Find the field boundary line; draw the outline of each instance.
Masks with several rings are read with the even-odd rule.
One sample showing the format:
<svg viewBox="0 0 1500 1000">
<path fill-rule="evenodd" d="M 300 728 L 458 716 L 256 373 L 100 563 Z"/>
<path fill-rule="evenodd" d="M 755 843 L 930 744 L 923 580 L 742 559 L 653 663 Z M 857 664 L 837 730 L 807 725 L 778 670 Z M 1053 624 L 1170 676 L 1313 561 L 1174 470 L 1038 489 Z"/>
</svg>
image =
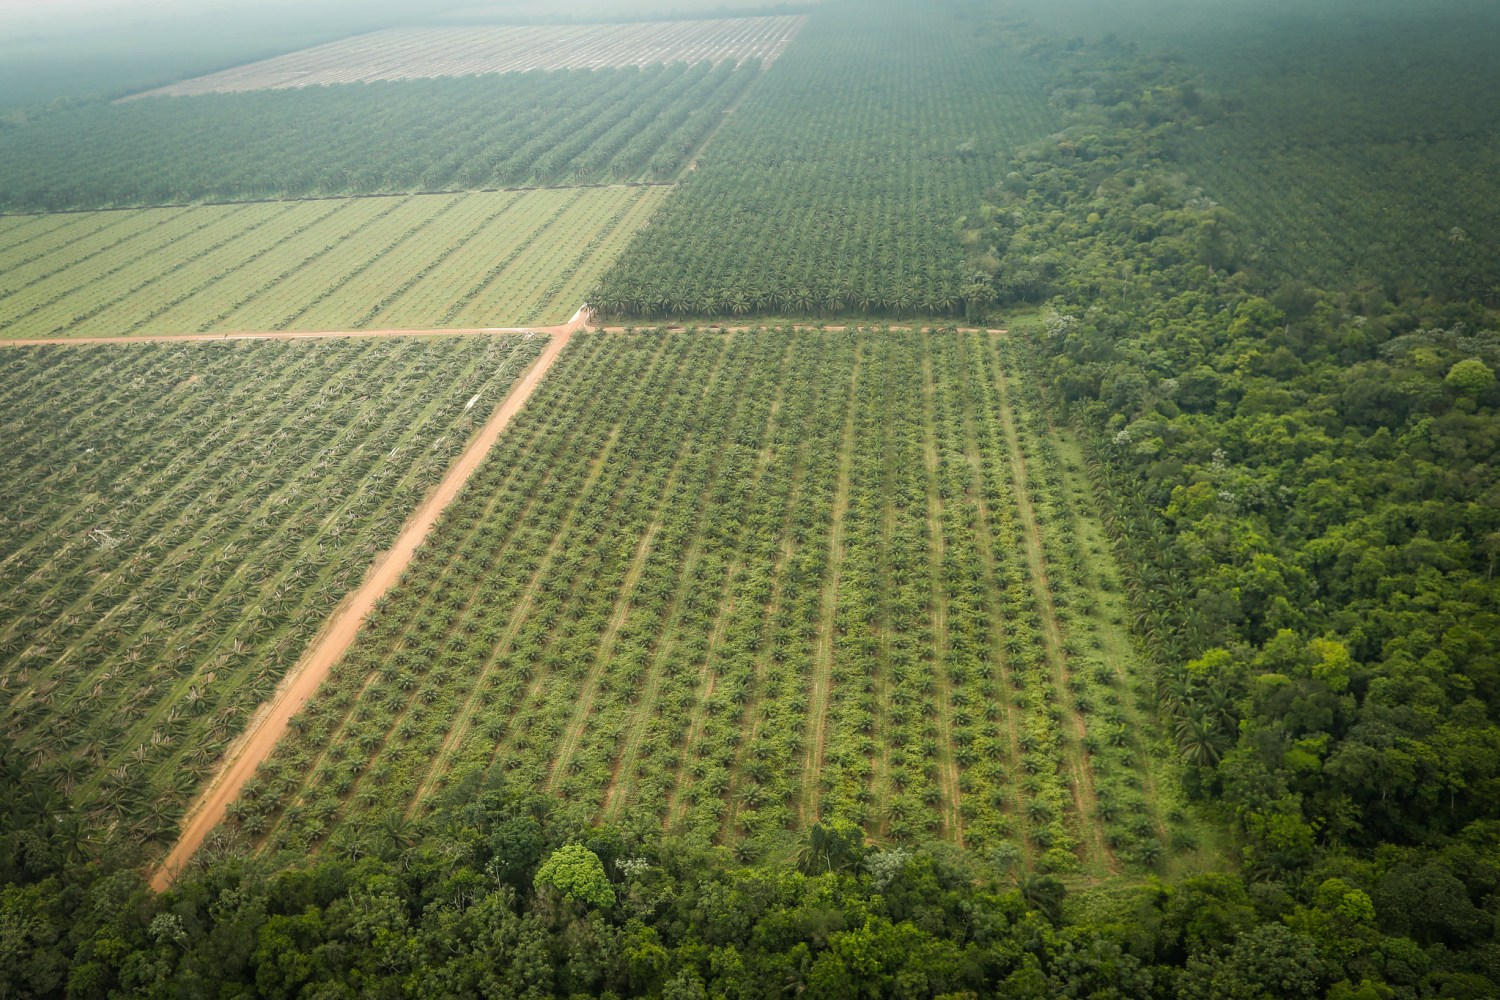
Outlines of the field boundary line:
<svg viewBox="0 0 1500 1000">
<path fill-rule="evenodd" d="M 401 455 L 386 454 L 372 466 L 372 475 L 385 468 L 397 470 L 402 482 L 412 470 L 408 453 L 420 453 L 423 446 L 418 432 L 419 424 L 414 423 L 403 432 L 395 447 L 402 449 Z M 297 546 L 298 561 L 313 557 L 320 546 L 326 544 L 337 524 L 348 512 L 355 499 L 349 496 L 318 523 L 317 532 Z M 515 382 L 535 364 L 536 358 L 522 360 L 518 366 L 513 363 L 522 349 L 523 340 L 515 340 L 499 361 L 501 367 L 494 369 L 498 374 L 511 367 L 511 379 L 501 383 L 501 403 L 511 390 Z M 266 607 L 277 587 L 294 585 L 293 567 L 289 567 L 259 587 L 258 595 L 247 614 Z M 480 370 L 495 365 L 495 360 L 480 356 L 460 374 L 480 376 Z M 422 409 L 417 419 L 422 420 L 436 416 L 438 407 L 435 400 Z M 226 641 L 221 637 L 212 651 L 222 651 Z M 317 578 L 327 582 L 329 576 L 325 569 Z M 476 421 L 474 433 L 484 425 Z M 308 641 L 317 641 L 315 634 Z"/>
<path fill-rule="evenodd" d="M 402 811 L 407 818 L 415 817 L 428 787 L 446 771 L 455 747 L 463 738 L 472 722 L 473 707 L 503 651 L 508 652 L 518 626 L 513 623 L 491 652 L 463 703 L 465 707 L 433 757 L 426 776 L 403 807 L 387 802 L 391 811 Z M 412 704 L 409 699 L 392 717 L 382 737 L 380 747 L 366 754 L 372 761 L 390 746 L 392 735 L 411 710 Z M 362 770 L 349 791 L 341 796 L 340 817 L 348 816 L 350 803 L 358 798 L 362 783 L 369 779 L 368 770 Z M 512 617 L 521 614 L 517 609 L 534 599 L 536 587 L 542 570 L 533 573 L 512 607 Z M 601 466 L 614 443 L 608 437 L 600 446 L 598 454 L 587 464 L 583 481 L 586 485 Z M 535 512 L 538 498 L 534 494 L 506 537 L 506 546 L 512 545 L 523 522 Z M 394 637 L 386 640 L 387 648 L 398 649 L 411 637 L 414 623 L 410 622 Z M 261 845 L 267 844 L 285 818 L 285 808 L 294 802 L 286 802 L 275 824 L 259 837 Z M 546 476 L 538 480 L 536 493 L 557 480 L 549 467 Z M 497 493 L 512 487 L 515 473 L 512 469 L 501 480 Z M 463 611 L 464 621 L 472 621 L 475 603 L 470 599 Z M 478 519 L 491 517 L 495 501 L 493 496 Z M 362 686 L 361 693 L 372 684 L 380 668 L 371 667 L 371 680 Z M 544 428 L 553 426 L 559 418 L 550 414 L 543 423 Z M 456 551 L 444 564 L 445 571 L 451 569 L 457 557 Z M 326 756 L 326 750 L 308 770 L 311 774 Z M 309 786 L 303 784 L 296 800 L 305 798 Z M 431 606 L 424 595 L 418 610 L 427 610 Z M 473 530 L 464 533 L 465 545 L 473 540 Z M 351 718 L 357 705 L 350 705 L 344 719 Z M 550 545 L 544 558 L 550 564 L 553 549 Z M 569 507 L 569 517 L 573 516 L 574 508 Z"/>
<path fill-rule="evenodd" d="M 923 471 L 927 488 L 927 520 L 929 585 L 932 589 L 930 618 L 933 635 L 931 651 L 936 692 L 940 701 L 937 721 L 939 752 L 937 760 L 939 788 L 943 797 L 940 821 L 943 829 L 960 847 L 964 846 L 959 766 L 955 760 L 952 726 L 952 684 L 948 661 L 951 651 L 948 584 L 945 570 L 947 562 L 947 540 L 945 536 L 945 504 L 940 491 L 940 455 L 936 429 L 936 396 L 938 389 L 932 361 L 929 335 L 924 334 L 921 343 L 921 403 L 923 427 Z"/>
<path fill-rule="evenodd" d="M 43 212 L 0 212 L 0 219 L 26 219 L 113 213 L 119 213 L 268 204 L 296 204 L 329 201 L 349 201 L 388 198 L 414 198 L 449 195 L 509 193 L 554 190 L 676 187 L 676 181 L 614 181 L 607 183 L 529 185 L 477 188 L 461 188 L 407 192 L 403 191 L 375 192 L 281 198 L 237 199 L 148 205 L 66 209 Z"/>
<path fill-rule="evenodd" d="M 467 336 L 489 336 L 502 334 L 533 333 L 560 335 L 583 326 L 534 327 L 383 329 L 341 331 L 258 331 L 98 337 L 10 339 L 0 338 L 0 347 L 69 346 L 88 346 L 124 344 L 319 339 Z"/>
<path fill-rule="evenodd" d="M 582 330 L 606 333 L 627 333 L 628 329 L 669 333 L 687 333 L 686 327 L 653 327 L 593 326 L 588 322 L 592 317 L 586 307 L 567 324 L 559 326 L 470 327 L 348 330 L 340 331 L 228 331 L 224 332 L 90 337 L 0 338 L 0 347 L 77 346 L 124 344 L 261 340 L 328 339 L 371 337 L 404 337 L 480 336 L 513 333 L 538 333 L 552 335 Z M 699 332 L 706 333 L 744 333 L 759 329 L 781 329 L 782 325 L 768 324 L 761 326 L 705 326 Z M 850 327 L 815 324 L 792 324 L 789 329 L 799 332 L 844 331 Z M 1009 330 L 960 327 L 950 332 L 1008 334 Z M 922 333 L 948 333 L 951 327 L 920 327 Z M 893 332 L 914 330 L 910 327 L 885 327 Z"/>
<path fill-rule="evenodd" d="M 353 702 L 340 713 L 338 721 L 321 751 L 307 766 L 306 773 L 316 773 L 328 757 L 328 749 L 340 740 L 349 738 L 349 732 L 357 723 L 356 712 L 359 702 L 380 677 L 380 667 L 372 665 Z M 492 492 L 471 525 L 461 531 L 463 546 L 474 544 L 479 525 L 493 516 L 499 494 L 499 490 Z M 285 802 L 276 818 L 263 832 L 256 835 L 257 844 L 269 843 L 284 821 L 286 808 L 306 800 L 308 787 L 304 785 L 297 796 Z M 517 530 L 536 509 L 540 487 L 553 481 L 553 470 L 550 466 L 522 512 L 510 525 L 506 538 L 513 539 Z M 413 618 L 387 635 L 383 642 L 389 649 L 399 649 L 412 640 L 417 621 Z M 340 795 L 340 812 L 347 811 L 347 805 L 358 793 L 359 783 L 366 775 L 362 769 L 350 791 Z M 439 560 L 444 573 L 453 572 L 459 564 L 459 551 L 451 551 Z M 383 748 L 388 742 L 390 734 L 404 717 L 405 708 L 392 719 L 380 741 Z M 512 485 L 516 472 L 513 467 L 500 479 L 500 491 Z M 541 428 L 553 426 L 555 418 L 550 416 L 541 419 Z M 464 617 L 471 615 L 474 604 L 472 600 L 465 604 Z M 482 677 L 474 683 L 475 692 L 483 682 Z M 393 590 L 392 599 L 399 600 L 401 595 Z M 424 610 L 429 607 L 425 602 L 420 606 Z"/>
<path fill-rule="evenodd" d="M 845 525 L 850 502 L 851 476 L 853 472 L 855 440 L 861 403 L 860 394 L 861 354 L 856 346 L 850 373 L 850 394 L 841 435 L 829 534 L 827 573 L 819 603 L 819 636 L 813 652 L 807 711 L 808 729 L 807 748 L 801 778 L 801 793 L 797 811 L 799 824 L 804 829 L 821 820 L 821 781 L 826 747 L 828 706 L 838 659 L 836 618 L 839 606 L 845 556 Z"/>
<path fill-rule="evenodd" d="M 293 716 L 306 704 L 352 643 L 365 616 L 396 583 L 439 518 L 456 497 L 555 363 L 584 317 L 581 309 L 570 325 L 557 332 L 537 360 L 519 378 L 498 408 L 424 501 L 408 519 L 397 539 L 372 565 L 359 588 L 342 601 L 269 702 L 257 712 L 226 757 L 225 763 L 186 816 L 178 842 L 152 875 L 151 885 L 158 893 L 170 887 L 211 830 L 223 819 L 228 807 L 286 731 Z"/>
<path fill-rule="evenodd" d="M 1065 646 L 1063 630 L 1052 596 L 1049 578 L 1047 549 L 1036 513 L 1018 417 L 1009 384 L 1014 374 L 992 343 L 991 350 L 1000 420 L 1012 473 L 1014 505 L 1020 522 L 1031 586 L 1041 614 L 1041 636 L 1046 660 L 1054 678 L 1054 690 L 1065 693 L 1071 671 Z M 1063 748 L 1064 765 L 1069 775 L 1081 843 L 1106 874 L 1118 874 L 1118 863 L 1097 818 L 1098 800 L 1090 764 L 1072 746 Z M 1084 722 L 1076 707 L 1065 711 L 1059 724 L 1071 732 L 1072 742 L 1080 748 L 1087 734 Z"/>
</svg>

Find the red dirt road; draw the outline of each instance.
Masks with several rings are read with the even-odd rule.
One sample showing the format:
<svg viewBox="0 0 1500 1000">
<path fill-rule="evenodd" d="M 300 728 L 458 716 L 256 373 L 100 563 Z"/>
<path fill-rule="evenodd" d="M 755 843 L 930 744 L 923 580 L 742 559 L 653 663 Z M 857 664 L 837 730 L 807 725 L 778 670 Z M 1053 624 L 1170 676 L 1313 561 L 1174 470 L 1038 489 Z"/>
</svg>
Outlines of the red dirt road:
<svg viewBox="0 0 1500 1000">
<path fill-rule="evenodd" d="M 547 334 L 571 332 L 584 327 L 577 314 L 569 324 L 553 327 L 420 329 L 401 330 L 392 329 L 345 331 L 310 331 L 234 332 L 199 334 L 171 334 L 107 337 L 74 337 L 23 339 L 0 339 L 0 346 L 50 346 L 128 344 L 138 343 L 316 339 L 337 339 L 360 338 L 470 336 L 533 332 Z"/>
<path fill-rule="evenodd" d="M 396 583 L 427 534 L 495 444 L 503 431 L 532 395 L 576 330 L 583 328 L 586 316 L 581 309 L 568 325 L 543 331 L 553 338 L 430 495 L 407 521 L 391 548 L 375 561 L 358 590 L 346 597 L 268 703 L 252 717 L 245 732 L 230 748 L 220 770 L 187 813 L 179 840 L 152 876 L 151 887 L 159 892 L 169 888 L 209 834 L 223 819 L 228 807 L 272 751 L 294 717 L 310 699 L 351 644 L 361 624 L 376 602 Z M 372 336 L 370 331 L 353 334 L 327 334 L 322 336 Z M 432 331 L 432 335 L 449 335 L 460 331 Z"/>
</svg>

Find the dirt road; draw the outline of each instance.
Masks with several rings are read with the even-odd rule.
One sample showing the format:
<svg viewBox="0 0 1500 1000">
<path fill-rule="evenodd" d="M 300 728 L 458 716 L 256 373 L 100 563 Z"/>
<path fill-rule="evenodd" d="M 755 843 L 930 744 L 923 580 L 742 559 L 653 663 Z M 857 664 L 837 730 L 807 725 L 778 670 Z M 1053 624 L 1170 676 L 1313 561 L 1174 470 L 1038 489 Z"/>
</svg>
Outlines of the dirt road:
<svg viewBox="0 0 1500 1000">
<path fill-rule="evenodd" d="M 399 337 L 473 336 L 531 332 L 556 334 L 581 328 L 580 316 L 576 315 L 569 324 L 555 327 L 434 329 L 397 330 L 393 329 L 342 331 L 306 331 L 234 332 L 199 334 L 169 334 L 111 337 L 94 337 L 18 339 L 0 339 L 0 347 L 84 345 L 259 340 L 330 339 Z"/>
<path fill-rule="evenodd" d="M 377 559 L 359 588 L 342 602 L 267 704 L 252 717 L 244 734 L 232 745 L 221 768 L 187 814 L 179 840 L 152 877 L 151 885 L 157 892 L 168 888 L 209 834 L 225 816 L 228 807 L 276 745 L 292 719 L 308 701 L 352 643 L 362 621 L 378 601 L 398 580 L 427 534 L 541 382 L 574 333 L 585 325 L 582 309 L 567 326 L 549 329 L 551 341 L 430 495 L 409 518 L 390 550 Z M 353 336 L 371 336 L 368 331 Z M 455 331 L 436 331 L 445 335 Z"/>
</svg>

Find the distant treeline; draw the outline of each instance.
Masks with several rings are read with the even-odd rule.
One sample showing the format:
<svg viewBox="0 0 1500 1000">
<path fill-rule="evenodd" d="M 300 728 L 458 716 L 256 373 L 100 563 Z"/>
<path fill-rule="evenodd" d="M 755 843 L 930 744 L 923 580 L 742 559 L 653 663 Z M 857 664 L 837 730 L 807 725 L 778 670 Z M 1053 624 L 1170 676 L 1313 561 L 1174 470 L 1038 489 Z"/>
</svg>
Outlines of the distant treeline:
<svg viewBox="0 0 1500 1000">
<path fill-rule="evenodd" d="M 1184 133 L 1168 147 L 1168 155 L 1200 179 L 1206 191 L 1237 213 L 1252 244 L 1247 266 L 1285 277 L 1396 299 L 1428 295 L 1500 306 L 1500 170 L 1500 70 L 1488 41 L 1500 34 L 1500 7 L 1447 0 L 1372 16 L 1365 5 L 1348 4 L 1344 18 L 1315 31 L 1276 32 L 1215 77 L 1215 86 L 1234 99 L 1235 111 L 1216 127 Z M 1321 15 L 1336 20 L 1338 5 L 1330 4 Z"/>
</svg>

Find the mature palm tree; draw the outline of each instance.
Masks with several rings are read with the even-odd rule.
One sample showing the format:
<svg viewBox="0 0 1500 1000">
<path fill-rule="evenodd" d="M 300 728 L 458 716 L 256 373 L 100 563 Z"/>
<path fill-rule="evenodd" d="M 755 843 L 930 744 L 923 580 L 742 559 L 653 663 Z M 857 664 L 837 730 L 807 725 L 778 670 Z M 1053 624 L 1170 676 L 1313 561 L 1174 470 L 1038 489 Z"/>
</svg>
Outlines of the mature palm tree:
<svg viewBox="0 0 1500 1000">
<path fill-rule="evenodd" d="M 418 831 L 416 826 L 400 809 L 394 809 L 387 812 L 377 821 L 373 835 L 376 848 L 382 856 L 393 856 L 415 845 L 418 839 Z"/>
<path fill-rule="evenodd" d="M 1174 729 L 1174 734 L 1184 758 L 1195 765 L 1208 767 L 1216 765 L 1222 757 L 1226 741 L 1222 732 L 1202 711 L 1194 706 L 1190 712 L 1179 719 Z"/>
<path fill-rule="evenodd" d="M 1228 689 L 1221 685 L 1210 685 L 1197 699 L 1208 718 L 1216 727 L 1230 733 L 1236 730 L 1239 718 L 1232 695 Z"/>
<path fill-rule="evenodd" d="M 890 307 L 894 310 L 898 318 L 907 315 L 917 304 L 917 295 L 915 290 L 909 282 L 903 279 L 894 285 L 889 296 Z"/>
<path fill-rule="evenodd" d="M 129 821 L 131 833 L 142 840 L 151 841 L 163 836 L 175 828 L 174 817 L 178 810 L 176 803 L 165 797 L 149 800 L 143 794 L 126 801 L 124 805 L 124 816 Z"/>
<path fill-rule="evenodd" d="M 1196 699 L 1199 693 L 1199 685 L 1186 670 L 1179 669 L 1165 671 L 1159 680 L 1158 689 L 1158 703 L 1167 711 L 1176 714 Z"/>
<path fill-rule="evenodd" d="M 1051 921 L 1056 922 L 1061 918 L 1063 901 L 1066 895 L 1066 889 L 1062 882 L 1048 875 L 1025 873 L 1019 878 L 1017 887 L 1025 904 Z"/>
<path fill-rule="evenodd" d="M 99 845 L 96 831 L 81 814 L 73 812 L 67 812 L 53 818 L 50 827 L 49 836 L 59 855 L 65 862 L 75 864 L 92 858 Z"/>
</svg>

